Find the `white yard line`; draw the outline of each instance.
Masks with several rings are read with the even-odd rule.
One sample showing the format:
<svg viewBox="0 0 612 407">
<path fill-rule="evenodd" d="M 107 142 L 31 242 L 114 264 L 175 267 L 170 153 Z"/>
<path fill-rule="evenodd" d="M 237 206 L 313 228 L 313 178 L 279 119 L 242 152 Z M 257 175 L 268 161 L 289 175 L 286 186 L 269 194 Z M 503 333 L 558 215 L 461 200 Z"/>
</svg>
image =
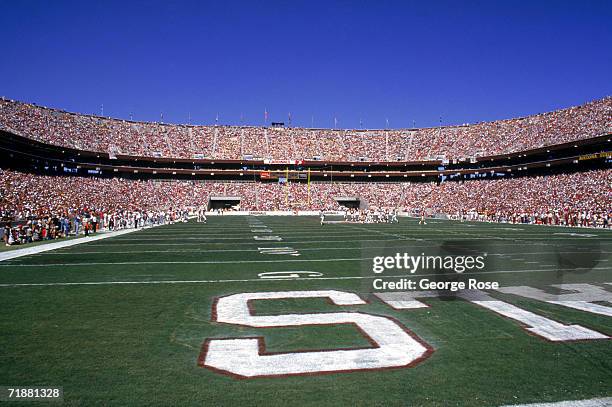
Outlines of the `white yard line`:
<svg viewBox="0 0 612 407">
<path fill-rule="evenodd" d="M 373 258 L 367 257 L 362 258 L 345 258 L 311 259 L 298 259 L 276 260 L 236 260 L 218 261 L 214 260 L 206 261 L 162 261 L 108 262 L 67 263 L 57 263 L 27 264 L 23 263 L 11 264 L 0 264 L 0 268 L 13 267 L 50 267 L 59 266 L 63 267 L 70 266 L 82 266 L 105 265 L 143 265 L 166 264 L 240 264 L 263 263 L 303 262 L 339 262 L 346 261 L 369 260 Z"/>
<path fill-rule="evenodd" d="M 212 253 L 239 252 L 260 252 L 260 247 L 255 249 L 220 249 L 204 250 L 196 249 L 174 250 L 141 250 L 119 251 L 79 251 L 78 254 L 129 254 L 152 253 L 201 253 L 199 254 Z M 352 250 L 361 250 L 364 248 L 352 246 L 354 247 L 320 247 L 300 249 L 302 251 Z M 55 252 L 46 254 L 50 255 L 74 255 L 74 252 Z M 382 249 L 389 248 L 388 246 L 371 246 L 367 249 Z M 274 247 L 274 249 L 287 249 L 290 247 L 282 246 Z M 577 253 L 585 253 L 583 252 L 574 252 Z M 269 249 L 273 249 L 271 246 Z"/>
<path fill-rule="evenodd" d="M 129 254 L 152 253 L 213 253 L 236 252 L 258 252 L 258 249 L 251 249 L 196 249 L 172 250 L 138 250 L 116 251 L 79 251 L 78 254 Z M 301 251 L 356 250 L 364 250 L 364 248 L 359 246 L 345 247 L 313 247 L 300 249 Z M 589 252 L 581 251 L 564 251 L 563 254 L 608 254 L 612 253 L 608 251 Z M 537 252 L 525 252 L 521 251 L 519 255 L 538 255 L 555 254 L 555 251 Z M 401 250 L 403 247 L 386 246 L 368 246 L 367 249 L 380 249 Z M 487 251 L 487 256 L 507 256 L 511 259 L 517 260 L 512 257 L 512 253 L 494 253 Z M 77 252 L 61 251 L 46 253 L 46 255 L 73 255 Z M 424 248 L 431 247 L 431 245 L 411 245 L 410 248 Z M 278 246 L 279 250 L 285 246 Z M 528 263 L 540 263 L 538 262 L 525 262 Z M 601 261 L 608 261 L 606 260 L 598 260 Z"/>
<path fill-rule="evenodd" d="M 220 243 L 224 241 L 249 241 L 251 237 L 217 237 L 212 235 L 208 237 L 155 237 L 153 238 L 145 236 L 141 238 L 123 238 L 119 240 L 128 244 L 137 244 L 137 243 L 127 243 L 131 241 L 138 242 L 172 242 L 201 241 L 204 243 L 211 241 L 217 241 Z M 539 244 L 540 245 L 548 245 L 543 241 L 538 241 L 544 237 L 527 237 L 519 239 L 480 237 L 472 237 L 463 239 L 455 235 L 451 238 L 444 238 L 443 241 L 489 240 L 492 242 L 505 243 L 509 241 L 515 243 L 519 243 L 527 245 Z M 418 241 L 422 241 L 439 240 L 440 236 L 424 236 L 420 238 L 413 237 L 376 231 L 369 231 L 382 236 L 395 237 L 395 240 Z M 287 237 L 285 240 L 290 241 L 294 238 L 301 237 L 311 239 L 316 241 L 320 238 L 339 237 L 345 237 L 356 236 L 353 234 L 335 234 L 305 234 Z M 572 239 L 564 238 L 558 238 L 549 237 L 545 241 L 569 241 Z M 596 238 L 589 241 L 600 241 L 607 242 L 604 238 Z"/>
<path fill-rule="evenodd" d="M 411 274 L 388 276 L 371 275 L 361 276 L 316 277 L 303 277 L 290 280 L 285 278 L 247 279 L 200 280 L 154 280 L 132 281 L 109 281 L 87 282 L 61 282 L 39 283 L 1 283 L 0 288 L 43 286 L 76 286 L 99 285 L 140 285 L 171 284 L 205 284 L 228 283 L 238 282 L 275 281 L 281 281 L 320 280 L 363 280 L 381 278 L 394 278 L 392 279 L 423 277 L 426 276 L 436 276 L 436 273 L 428 274 Z M 560 269 L 541 270 L 536 268 L 531 270 L 506 270 L 487 272 L 478 272 L 470 274 L 495 274 L 518 273 L 536 272 L 545 271 L 556 271 Z M 611 270 L 612 268 L 601 268 L 605 270 Z M 612 283 L 600 283 L 603 284 L 612 284 Z"/>
</svg>

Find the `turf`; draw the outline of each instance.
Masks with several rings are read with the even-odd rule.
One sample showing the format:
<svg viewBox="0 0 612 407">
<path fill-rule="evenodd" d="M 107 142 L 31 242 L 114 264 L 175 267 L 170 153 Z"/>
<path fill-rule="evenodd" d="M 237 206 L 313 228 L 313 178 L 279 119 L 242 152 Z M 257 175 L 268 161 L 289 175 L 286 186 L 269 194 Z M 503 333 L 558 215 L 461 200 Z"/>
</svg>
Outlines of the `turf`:
<svg viewBox="0 0 612 407">
<path fill-rule="evenodd" d="M 543 286 L 561 282 L 583 282 L 599 284 L 612 281 L 612 235 L 611 231 L 434 221 L 425 226 L 404 218 L 398 225 L 319 225 L 318 219 L 305 217 L 257 217 L 283 241 L 254 241 L 249 222 L 253 217 L 211 217 L 206 225 L 193 223 L 164 226 L 0 263 L 0 368 L 0 385 L 34 385 L 63 386 L 66 405 L 460 405 L 481 406 L 580 399 L 612 395 L 612 343 L 608 339 L 555 344 L 526 333 L 519 324 L 470 303 L 446 298 L 424 300 L 430 308 L 396 311 L 369 294 L 372 277 L 370 256 L 409 248 L 425 251 L 457 242 L 489 253 L 487 268 L 503 284 Z M 358 347 L 369 345 L 355 327 L 349 325 L 257 329 L 210 322 L 214 298 L 232 293 L 332 289 L 359 293 L 369 304 L 340 308 L 390 316 L 401 322 L 435 349 L 432 356 L 414 367 L 384 371 L 238 380 L 198 366 L 197 360 L 205 338 L 265 336 L 267 350 L 277 352 Z M 575 323 L 612 336 L 611 318 L 495 292 L 495 297 L 566 324 Z M 338 311 L 338 307 L 320 299 L 254 301 L 256 315 Z M 293 270 L 320 272 L 323 276 L 282 281 L 261 279 L 258 273 Z M 299 251 L 300 256 L 259 254 L 258 247 L 288 247 Z"/>
</svg>

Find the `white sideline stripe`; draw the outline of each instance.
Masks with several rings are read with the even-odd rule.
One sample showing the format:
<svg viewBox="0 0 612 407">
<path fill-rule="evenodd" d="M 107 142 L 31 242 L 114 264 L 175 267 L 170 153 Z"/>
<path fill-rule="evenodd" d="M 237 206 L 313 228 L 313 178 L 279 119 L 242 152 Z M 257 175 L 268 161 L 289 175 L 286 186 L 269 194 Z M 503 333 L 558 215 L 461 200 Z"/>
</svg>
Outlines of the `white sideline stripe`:
<svg viewBox="0 0 612 407">
<path fill-rule="evenodd" d="M 154 280 L 132 281 L 112 281 L 90 282 L 63 282 L 41 283 L 1 283 L 0 288 L 11 288 L 37 286 L 70 286 L 93 285 L 136 285 L 140 284 L 144 285 L 165 284 L 211 284 L 222 283 L 276 281 L 289 281 L 287 278 L 268 278 L 264 279 L 259 278 L 255 279 L 235 279 L 213 280 Z M 302 277 L 298 279 L 291 279 L 290 281 L 317 280 L 363 280 L 381 278 L 380 276 L 340 276 L 338 277 Z M 541 270 L 523 270 L 519 271 L 511 270 L 493 272 L 483 272 L 479 274 L 512 273 L 518 273 L 538 271 Z M 393 278 L 402 278 L 415 277 L 412 274 L 393 276 Z M 433 276 L 437 274 L 423 274 L 419 276 Z M 604 284 L 612 284 L 612 283 L 601 283 Z"/>
<path fill-rule="evenodd" d="M 142 228 L 140 229 L 127 229 L 111 232 L 98 232 L 102 234 L 86 237 L 85 236 L 69 240 L 48 243 L 25 248 L 12 250 L 0 253 L 0 262 L 7 260 L 54 250 L 74 246 L 83 243 L 87 243 L 122 235 L 143 230 Z"/>
<path fill-rule="evenodd" d="M 608 407 L 612 406 L 612 397 L 608 397 L 604 398 L 597 398 L 581 400 L 565 401 L 546 403 L 520 404 L 514 405 L 506 405 L 501 407 Z"/>
</svg>

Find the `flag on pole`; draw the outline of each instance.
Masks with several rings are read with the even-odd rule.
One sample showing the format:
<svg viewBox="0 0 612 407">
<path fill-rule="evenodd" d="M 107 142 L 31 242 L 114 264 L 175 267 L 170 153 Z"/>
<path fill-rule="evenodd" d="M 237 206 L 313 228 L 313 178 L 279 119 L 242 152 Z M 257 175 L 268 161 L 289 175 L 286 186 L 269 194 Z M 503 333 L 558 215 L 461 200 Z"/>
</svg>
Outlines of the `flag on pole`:
<svg viewBox="0 0 612 407">
<path fill-rule="evenodd" d="M 265 108 L 264 113 L 264 122 L 267 123 L 269 114 L 267 110 L 267 108 Z"/>
<path fill-rule="evenodd" d="M 218 124 L 219 118 L 219 113 L 216 114 L 215 123 Z"/>
<path fill-rule="evenodd" d="M 308 208 L 310 205 L 310 175 L 311 175 L 310 171 L 310 167 L 308 168 L 307 179 L 307 184 Z"/>
<path fill-rule="evenodd" d="M 337 117 L 334 117 L 334 128 L 338 128 L 337 127 L 338 122 Z"/>
<path fill-rule="evenodd" d="M 286 169 L 286 194 L 285 196 L 286 200 L 286 205 L 288 205 L 289 185 L 289 170 L 287 166 Z"/>
</svg>

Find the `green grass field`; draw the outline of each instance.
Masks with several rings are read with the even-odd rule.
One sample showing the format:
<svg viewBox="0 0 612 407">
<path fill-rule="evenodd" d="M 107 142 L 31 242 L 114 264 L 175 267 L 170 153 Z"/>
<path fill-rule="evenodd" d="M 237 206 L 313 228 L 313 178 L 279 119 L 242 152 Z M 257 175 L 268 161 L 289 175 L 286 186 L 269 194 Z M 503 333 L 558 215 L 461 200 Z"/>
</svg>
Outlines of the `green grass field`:
<svg viewBox="0 0 612 407">
<path fill-rule="evenodd" d="M 374 274 L 369 271 L 372 253 L 397 251 L 409 247 L 422 250 L 459 241 L 488 253 L 487 277 L 506 285 L 546 286 L 557 283 L 589 283 L 603 287 L 612 280 L 612 231 L 519 225 L 501 225 L 432 221 L 426 226 L 405 218 L 393 225 L 319 224 L 318 219 L 305 217 L 257 217 L 272 232 L 251 232 L 253 217 L 211 217 L 207 224 L 189 223 L 164 226 L 0 263 L 0 386 L 62 386 L 67 405 L 454 405 L 491 406 L 612 396 L 612 341 L 604 339 L 553 343 L 526 332 L 520 323 L 466 301 L 443 298 L 423 298 L 428 308 L 395 310 L 369 293 Z M 434 351 L 428 358 L 409 368 L 312 375 L 238 379 L 197 365 L 205 339 L 264 336 L 267 352 L 351 348 L 372 346 L 354 325 L 317 325 L 269 328 L 253 328 L 210 321 L 215 297 L 251 292 L 330 290 L 353 292 L 369 302 L 365 305 L 336 306 L 321 298 L 308 298 L 253 301 L 252 312 L 261 315 L 356 311 L 391 317 L 425 341 Z M 508 294 L 490 292 L 494 297 L 560 323 L 578 325 L 612 336 L 612 318 Z M 282 280 L 262 278 L 257 274 L 284 271 L 306 271 L 322 273 L 317 277 Z M 300 255 L 259 253 L 259 248 L 289 247 Z M 254 236 L 279 236 L 283 241 L 255 241 Z"/>
</svg>

